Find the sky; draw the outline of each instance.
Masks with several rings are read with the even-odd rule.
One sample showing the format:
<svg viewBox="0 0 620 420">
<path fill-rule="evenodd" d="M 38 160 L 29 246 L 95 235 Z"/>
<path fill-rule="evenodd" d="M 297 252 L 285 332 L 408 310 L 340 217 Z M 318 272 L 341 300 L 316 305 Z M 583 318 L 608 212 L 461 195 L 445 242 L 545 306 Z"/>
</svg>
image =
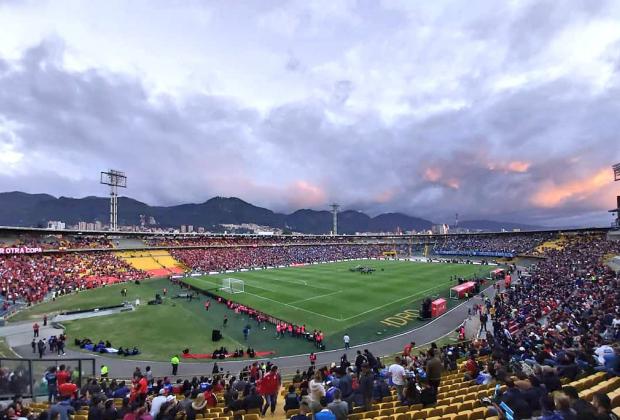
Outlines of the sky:
<svg viewBox="0 0 620 420">
<path fill-rule="evenodd" d="M 108 194 L 99 181 L 99 172 L 110 168 L 126 171 L 129 186 L 123 194 L 156 206 L 203 201 L 215 196 L 235 196 L 276 211 L 288 212 L 300 208 L 327 209 L 330 203 L 369 213 L 398 212 L 450 223 L 458 212 L 460 220 L 487 219 L 551 226 L 609 225 L 620 183 L 614 183 L 611 165 L 620 162 L 620 2 L 611 0 L 461 1 L 369 0 L 256 1 L 126 0 L 0 0 L 0 191 L 20 191 L 77 197 Z"/>
</svg>

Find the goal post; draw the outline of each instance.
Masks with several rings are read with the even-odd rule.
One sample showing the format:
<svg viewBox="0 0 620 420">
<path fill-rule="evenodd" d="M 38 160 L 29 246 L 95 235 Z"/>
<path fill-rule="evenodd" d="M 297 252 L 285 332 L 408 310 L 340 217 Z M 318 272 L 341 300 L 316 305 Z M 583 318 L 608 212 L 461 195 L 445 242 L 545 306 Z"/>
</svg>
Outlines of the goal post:
<svg viewBox="0 0 620 420">
<path fill-rule="evenodd" d="M 222 280 L 222 286 L 220 289 L 221 291 L 233 294 L 240 293 L 244 293 L 244 281 L 239 279 L 231 278 L 226 278 Z"/>
</svg>

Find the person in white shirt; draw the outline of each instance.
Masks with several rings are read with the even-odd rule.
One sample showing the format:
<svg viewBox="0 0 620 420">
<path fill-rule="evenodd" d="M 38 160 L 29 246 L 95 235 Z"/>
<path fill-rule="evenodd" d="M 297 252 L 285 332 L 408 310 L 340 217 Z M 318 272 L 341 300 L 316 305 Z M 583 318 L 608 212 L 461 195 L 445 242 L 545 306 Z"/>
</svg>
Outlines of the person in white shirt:
<svg viewBox="0 0 620 420">
<path fill-rule="evenodd" d="M 162 405 L 167 401 L 166 390 L 162 388 L 159 392 L 159 395 L 154 398 L 153 399 L 151 403 L 151 408 L 150 415 L 154 418 L 156 417 L 159 412 Z"/>
<path fill-rule="evenodd" d="M 391 379 L 392 384 L 393 384 L 397 391 L 398 396 L 402 401 L 404 387 L 405 383 L 405 370 L 401 363 L 401 357 L 396 356 L 393 364 L 389 366 L 388 370 L 388 374 Z"/>
<path fill-rule="evenodd" d="M 350 347 L 350 339 L 349 335 L 345 333 L 345 334 L 343 338 L 345 349 L 349 349 Z"/>
</svg>

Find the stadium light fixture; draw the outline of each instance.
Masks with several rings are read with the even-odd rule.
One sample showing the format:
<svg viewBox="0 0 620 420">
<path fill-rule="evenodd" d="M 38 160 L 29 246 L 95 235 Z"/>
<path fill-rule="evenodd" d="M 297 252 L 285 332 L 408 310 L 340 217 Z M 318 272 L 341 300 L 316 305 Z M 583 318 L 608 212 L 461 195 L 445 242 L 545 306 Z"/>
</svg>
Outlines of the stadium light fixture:
<svg viewBox="0 0 620 420">
<path fill-rule="evenodd" d="M 335 235 L 334 236 L 338 234 L 338 213 L 340 208 L 340 204 L 334 203 L 330 205 L 330 206 L 332 210 L 333 220 L 332 235 Z"/>
<path fill-rule="evenodd" d="M 110 186 L 110 231 L 117 231 L 118 197 L 118 188 L 127 188 L 127 178 L 124 172 L 111 169 L 106 172 L 102 171 L 100 175 L 100 184 L 106 185 Z"/>
<path fill-rule="evenodd" d="M 620 163 L 613 165 L 612 168 L 614 172 L 614 180 L 616 181 L 620 181 Z"/>
</svg>

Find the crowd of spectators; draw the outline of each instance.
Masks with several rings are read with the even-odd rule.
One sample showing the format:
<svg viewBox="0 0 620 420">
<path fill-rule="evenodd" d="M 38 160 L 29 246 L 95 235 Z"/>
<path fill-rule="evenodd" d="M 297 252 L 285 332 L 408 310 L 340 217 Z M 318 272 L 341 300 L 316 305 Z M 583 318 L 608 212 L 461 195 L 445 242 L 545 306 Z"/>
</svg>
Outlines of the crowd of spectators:
<svg viewBox="0 0 620 420">
<path fill-rule="evenodd" d="M 489 403 L 502 415 L 499 403 L 503 402 L 513 410 L 515 419 L 538 418 L 560 420 L 589 419 L 614 419 L 608 397 L 603 393 L 594 394 L 591 403 L 579 397 L 576 388 L 562 384 L 599 371 L 613 377 L 620 375 L 620 356 L 618 342 L 620 338 L 620 278 L 604 264 L 606 256 L 620 253 L 620 243 L 607 241 L 601 236 L 580 236 L 569 239 L 563 249 L 549 251 L 547 259 L 539 262 L 526 273 L 519 271 L 513 284 L 487 301 L 492 327 L 484 336 L 473 341 L 439 347 L 432 344 L 429 350 L 414 352 L 415 343 L 407 344 L 400 355 L 387 363 L 367 350 L 359 351 L 350 361 L 346 354 L 329 366 L 317 367 L 313 358 L 307 370 L 296 374 L 284 399 L 284 409 L 298 409 L 301 413 L 294 420 L 307 420 L 306 414 L 313 414 L 316 419 L 344 420 L 354 407 L 359 406 L 369 409 L 372 403 L 382 401 L 394 389 L 401 405 L 429 407 L 437 403 L 443 371 L 456 371 L 458 360 L 466 360 L 462 379 L 481 386 L 496 383 L 504 386 Z M 143 373 L 137 370 L 131 384 L 114 381 L 92 381 L 67 396 L 52 385 L 50 400 L 60 399 L 49 410 L 54 413 L 89 405 L 94 418 L 132 420 L 136 418 L 170 420 L 182 411 L 191 420 L 208 408 L 223 402 L 227 411 L 258 410 L 262 414 L 274 409 L 281 382 L 277 367 L 255 361 L 236 376 L 225 374 L 215 365 L 212 375 L 189 380 L 153 379 L 149 369 Z M 123 398 L 123 405 L 117 408 L 109 398 Z M 17 405 L 7 410 L 28 410 Z"/>
<path fill-rule="evenodd" d="M 526 234 L 475 235 L 455 235 L 447 236 L 442 240 L 436 243 L 432 250 L 436 252 L 452 252 L 464 255 L 475 255 L 474 252 L 484 252 L 514 254 L 514 255 L 527 254 L 533 251 L 536 247 L 553 238 L 555 234 L 551 233 L 528 233 Z"/>
<path fill-rule="evenodd" d="M 30 304 L 42 301 L 46 295 L 53 293 L 57 295 L 69 293 L 78 290 L 93 287 L 112 278 L 118 281 L 127 281 L 145 278 L 146 274 L 134 268 L 110 252 L 83 252 L 81 253 L 35 254 L 7 255 L 0 257 L 0 293 L 5 305 L 9 305 L 24 302 Z"/>
<path fill-rule="evenodd" d="M 298 264 L 347 259 L 379 257 L 383 252 L 393 249 L 388 245 L 297 245 L 295 246 L 284 246 L 224 248 L 172 249 L 171 253 L 175 258 L 194 270 L 204 272 L 229 270 Z"/>
<path fill-rule="evenodd" d="M 107 237 L 100 235 L 75 235 L 67 234 L 63 235 L 57 234 L 43 235 L 23 234 L 12 237 L 7 237 L 0 239 L 0 247 L 5 248 L 19 248 L 23 247 L 30 248 L 40 248 L 44 250 L 89 249 L 105 249 L 113 247 L 113 242 Z"/>
</svg>

